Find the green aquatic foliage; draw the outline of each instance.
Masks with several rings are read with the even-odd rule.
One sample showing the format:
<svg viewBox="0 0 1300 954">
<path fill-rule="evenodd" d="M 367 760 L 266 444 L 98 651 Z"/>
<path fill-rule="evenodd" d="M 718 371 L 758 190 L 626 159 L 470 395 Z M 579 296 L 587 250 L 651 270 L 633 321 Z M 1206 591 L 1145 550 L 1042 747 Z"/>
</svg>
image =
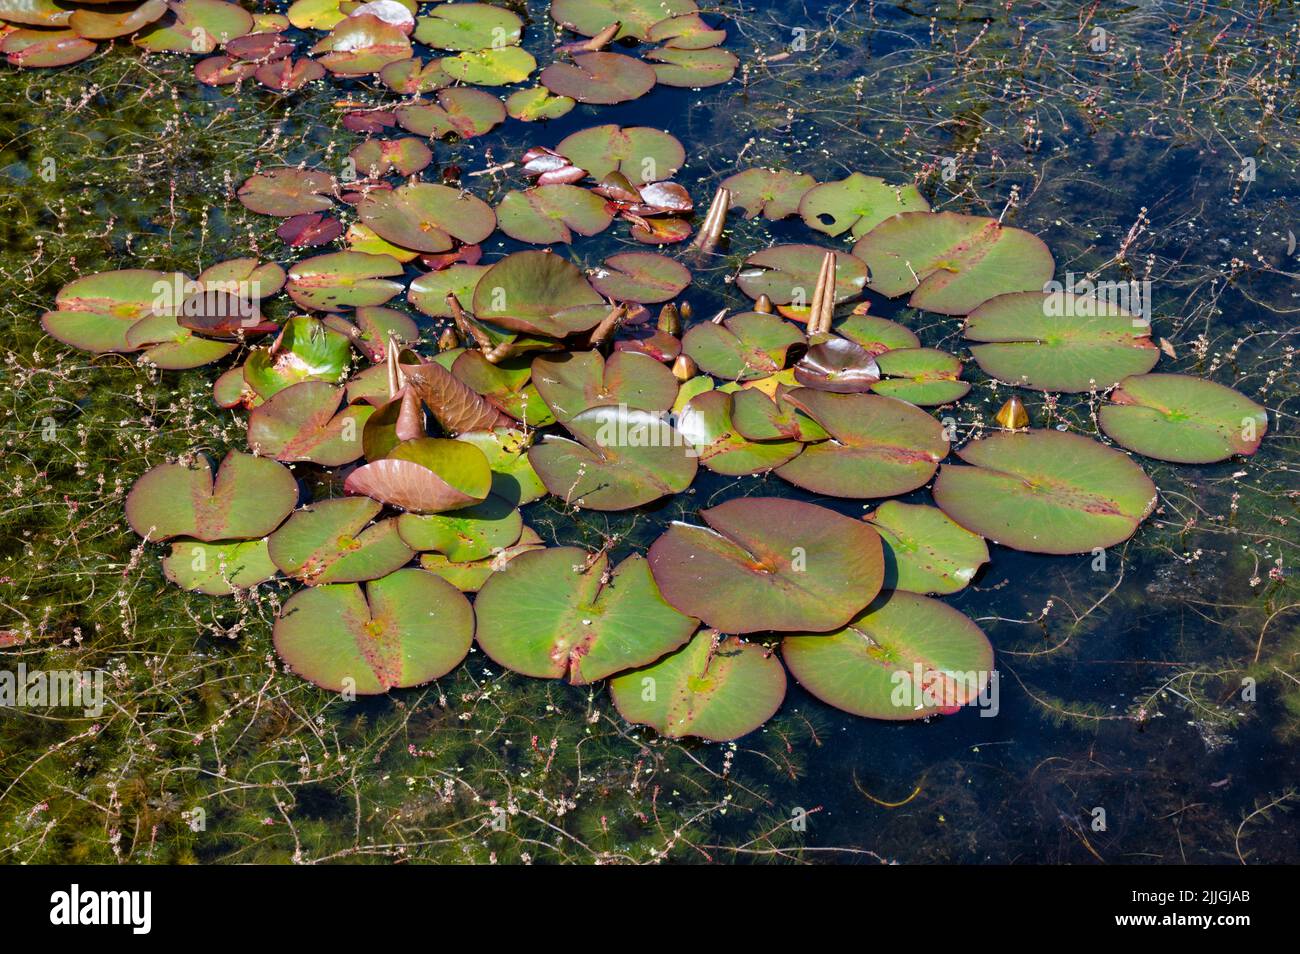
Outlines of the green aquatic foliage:
<svg viewBox="0 0 1300 954">
<path fill-rule="evenodd" d="M 1123 447 L 1152 458 L 1181 463 L 1214 463 L 1235 455 L 1248 456 L 1256 453 L 1268 427 L 1268 411 L 1236 391 L 1204 379 L 1178 374 L 1139 374 L 1122 379 L 1098 414 L 1101 430 Z"/>
</svg>

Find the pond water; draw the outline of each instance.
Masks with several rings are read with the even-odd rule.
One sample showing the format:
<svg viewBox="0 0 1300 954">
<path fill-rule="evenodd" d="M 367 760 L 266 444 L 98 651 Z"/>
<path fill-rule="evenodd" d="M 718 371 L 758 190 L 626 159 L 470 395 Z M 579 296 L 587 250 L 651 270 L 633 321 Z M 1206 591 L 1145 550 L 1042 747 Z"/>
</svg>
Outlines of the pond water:
<svg viewBox="0 0 1300 954">
<path fill-rule="evenodd" d="M 698 91 L 663 88 L 618 107 L 583 107 L 544 125 L 509 122 L 482 138 L 434 146 L 434 166 L 479 170 L 597 123 L 664 127 L 685 143 L 689 161 L 678 177 L 701 207 L 726 175 L 756 165 L 802 170 L 825 182 L 855 171 L 920 185 L 936 208 L 997 216 L 1043 237 L 1064 273 L 1150 281 L 1155 336 L 1165 347 L 1159 370 L 1204 375 L 1241 391 L 1270 409 L 1269 433 L 1255 457 L 1196 467 L 1141 461 L 1161 492 L 1159 509 L 1131 540 L 1098 558 L 1034 556 L 998 546 L 972 586 L 945 601 L 981 624 L 997 651 L 997 706 L 911 724 L 864 721 L 829 708 L 792 683 L 778 718 L 734 744 L 672 743 L 619 720 L 603 686 L 578 688 L 503 674 L 479 653 L 435 685 L 347 705 L 277 669 L 268 636 L 280 590 L 235 604 L 176 591 L 120 520 L 122 492 L 144 469 L 188 449 L 242 446 L 242 428 L 210 402 L 210 372 L 149 373 L 120 358 L 87 359 L 42 336 L 37 321 L 61 285 L 79 273 L 132 266 L 190 270 L 257 250 L 288 263 L 270 220 L 247 213 L 230 195 L 260 162 L 337 165 L 359 137 L 338 126 L 340 99 L 379 100 L 370 83 L 325 84 L 280 101 L 263 91 L 196 88 L 187 61 L 120 50 L 61 71 L 0 70 L 0 311 L 6 330 L 0 629 L 25 635 L 4 652 L 32 668 L 108 669 L 116 705 L 98 720 L 4 712 L 0 729 L 0 841 L 10 860 L 564 860 L 1226 863 L 1300 860 L 1293 809 L 1300 784 L 1300 615 L 1295 346 L 1300 328 L 1300 103 L 1296 98 L 1300 15 L 1291 4 L 721 3 L 742 73 L 732 84 Z M 668 522 L 736 496 L 793 496 L 861 516 L 864 502 L 814 498 L 774 477 L 725 478 L 702 472 L 689 494 L 628 513 L 575 512 L 550 497 L 523 514 L 546 542 L 643 553 Z M 746 222 L 733 215 L 718 253 L 692 266 L 695 321 L 747 302 L 731 281 L 743 257 L 772 243 L 813 241 L 799 220 Z M 904 321 L 929 346 L 963 353 L 960 323 L 869 294 L 871 313 Z M 952 412 L 961 440 L 986 432 L 1008 392 L 967 363 L 972 395 Z M 1096 399 L 1021 392 L 1036 426 L 1065 422 L 1094 435 Z M 631 243 L 619 228 L 576 245 L 569 257 L 588 266 Z M 545 63 L 553 39 L 544 4 L 530 3 L 525 45 Z M 489 200 L 520 184 L 507 175 L 478 177 L 470 188 Z M 496 236 L 484 249 L 493 257 L 525 246 Z M 508 831 L 490 825 L 496 803 L 510 809 Z M 52 155 L 59 171 L 51 183 L 38 173 Z"/>
</svg>

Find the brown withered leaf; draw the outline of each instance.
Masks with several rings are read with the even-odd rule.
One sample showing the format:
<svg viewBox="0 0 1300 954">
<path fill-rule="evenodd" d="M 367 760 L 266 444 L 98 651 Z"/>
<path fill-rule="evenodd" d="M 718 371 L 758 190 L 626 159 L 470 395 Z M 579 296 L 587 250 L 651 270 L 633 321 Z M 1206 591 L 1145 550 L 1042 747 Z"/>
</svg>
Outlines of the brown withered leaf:
<svg viewBox="0 0 1300 954">
<path fill-rule="evenodd" d="M 495 428 L 513 426 L 513 420 L 438 364 L 430 362 L 402 368 L 405 380 L 443 428 L 453 435 L 473 431 L 487 431 Z"/>
</svg>

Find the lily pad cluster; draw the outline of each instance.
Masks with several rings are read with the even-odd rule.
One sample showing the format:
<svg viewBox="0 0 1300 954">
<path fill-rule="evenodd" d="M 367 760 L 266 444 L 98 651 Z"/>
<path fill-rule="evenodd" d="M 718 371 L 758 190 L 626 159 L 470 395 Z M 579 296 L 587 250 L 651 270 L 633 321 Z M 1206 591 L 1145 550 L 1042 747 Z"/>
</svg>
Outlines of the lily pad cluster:
<svg viewBox="0 0 1300 954">
<path fill-rule="evenodd" d="M 689 0 L 555 0 L 551 18 L 582 39 L 562 44 L 534 87 L 501 97 L 481 88 L 520 84 L 538 70 L 515 12 L 486 4 L 296 0 L 284 15 L 231 15 L 211 0 L 137 5 L 0 0 L 1 51 L 20 65 L 58 65 L 46 55 L 123 35 L 146 49 L 209 53 L 196 72 L 204 83 L 256 79 L 285 92 L 319 76 L 371 76 L 406 99 L 399 107 L 353 113 L 344 125 L 370 136 L 350 152 L 350 176 L 307 167 L 259 168 L 237 190 L 249 211 L 276 219 L 286 248 L 335 246 L 288 262 L 233 258 L 194 276 L 135 268 L 79 277 L 65 286 L 41 321 L 49 335 L 84 352 L 129 354 L 167 371 L 222 363 L 212 399 L 246 421 L 246 445 L 216 463 L 200 456 L 154 467 L 134 484 L 125 507 L 131 529 L 162 546 L 165 577 L 187 590 L 221 597 L 277 580 L 295 587 L 274 624 L 274 645 L 288 667 L 325 690 L 369 695 L 426 683 L 456 668 L 475 645 L 496 665 L 530 677 L 608 684 L 619 712 L 667 736 L 730 740 L 757 729 L 781 707 L 789 674 L 823 702 L 863 717 L 906 721 L 951 713 L 979 699 L 994 667 L 991 643 L 976 624 L 940 599 L 968 587 L 1001 546 L 1039 553 L 1084 554 L 1126 541 L 1154 509 L 1158 491 L 1134 456 L 1084 434 L 1012 425 L 959 446 L 942 413 L 968 394 L 964 357 L 924 346 L 911 328 L 870 312 L 870 295 L 961 320 L 976 365 L 1009 387 L 1105 395 L 1096 423 L 1115 445 L 1151 459 L 1205 464 L 1258 450 L 1268 414 L 1242 394 L 1200 378 L 1159 372 L 1148 321 L 1116 304 L 1044 288 L 1056 266 L 1040 238 L 995 219 L 932 209 L 916 186 L 857 172 L 830 183 L 793 170 L 748 169 L 726 178 L 702 222 L 691 194 L 671 178 L 687 159 L 682 142 L 657 129 L 601 124 L 519 152 L 512 184 L 491 203 L 457 181 L 425 181 L 433 138 L 476 136 L 507 120 L 550 119 L 580 103 L 619 103 L 662 85 L 706 86 L 735 72 L 724 31 Z M 550 546 L 530 523 L 533 502 L 603 512 L 655 507 L 692 490 L 701 469 L 729 477 L 768 474 L 823 501 L 746 495 L 688 512 L 639 553 Z M 687 298 L 697 265 L 721 232 L 729 206 L 771 220 L 799 216 L 812 241 L 753 249 L 734 272 L 739 308 L 695 318 Z M 584 269 L 566 248 L 619 222 L 651 250 L 624 250 Z M 210 32 L 211 47 L 182 49 L 174 38 L 191 23 Z M 503 254 L 484 250 L 497 233 L 537 248 Z M 833 501 L 870 501 L 866 514 L 843 515 Z M 318 36 L 302 57 L 288 26 Z M 307 497 L 307 486 L 335 487 L 335 496 Z"/>
</svg>

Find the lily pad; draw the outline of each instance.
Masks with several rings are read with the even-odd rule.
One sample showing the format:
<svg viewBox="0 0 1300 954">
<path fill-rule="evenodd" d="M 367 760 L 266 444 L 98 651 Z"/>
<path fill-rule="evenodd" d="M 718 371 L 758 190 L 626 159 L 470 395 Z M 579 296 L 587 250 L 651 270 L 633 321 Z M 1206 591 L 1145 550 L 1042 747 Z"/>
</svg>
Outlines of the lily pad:
<svg viewBox="0 0 1300 954">
<path fill-rule="evenodd" d="M 404 284 L 389 279 L 404 274 L 402 264 L 390 255 L 377 255 L 353 251 L 326 254 L 303 260 L 291 266 L 286 289 L 293 300 L 303 308 L 322 311 L 338 311 L 344 308 L 382 305 L 404 290 Z"/>
<path fill-rule="evenodd" d="M 784 368 L 790 347 L 804 342 L 804 335 L 797 327 L 777 316 L 756 312 L 747 312 L 727 318 L 723 323 L 705 322 L 691 327 L 682 338 L 683 349 L 705 373 L 727 380 L 745 381 L 761 378 Z"/>
<path fill-rule="evenodd" d="M 141 346 L 128 343 L 127 335 L 133 326 L 142 319 L 156 315 L 172 316 L 179 309 L 180 301 L 173 289 L 184 286 L 188 279 L 181 273 L 168 273 L 144 269 L 127 269 L 85 276 L 66 284 L 56 295 L 55 310 L 45 313 L 41 320 L 42 328 L 53 337 L 75 348 L 95 353 L 136 351 Z"/>
<path fill-rule="evenodd" d="M 677 426 L 681 434 L 697 451 L 700 463 L 713 472 L 730 476 L 739 476 L 766 472 L 786 463 L 800 453 L 804 447 L 798 441 L 783 439 L 752 441 L 741 434 L 733 421 L 733 395 L 716 390 L 709 390 L 694 397 L 687 403 L 678 417 Z"/>
<path fill-rule="evenodd" d="M 466 658 L 472 642 L 474 613 L 465 597 L 452 585 L 423 569 L 402 569 L 363 587 L 354 583 L 325 585 L 300 590 L 285 603 L 272 633 L 277 652 L 295 672 L 322 688 L 333 691 L 351 690 L 359 695 L 381 694 L 391 689 L 417 686 L 444 675 Z"/>
<path fill-rule="evenodd" d="M 1129 538 L 1155 506 L 1156 488 L 1140 467 L 1125 455 L 1088 438 L 1052 430 L 1037 430 L 1024 433 L 1002 433 L 972 442 L 957 453 L 969 466 L 944 465 L 932 493 L 943 511 L 968 530 L 1014 549 L 1051 554 L 1083 553 L 1115 545 Z"/>
<path fill-rule="evenodd" d="M 5 54 L 6 60 L 11 66 L 30 68 L 46 68 L 70 65 L 86 59 L 95 53 L 99 46 L 94 41 L 83 38 L 71 30 L 24 29 L 20 28 L 6 33 L 0 32 L 0 53 Z"/>
<path fill-rule="evenodd" d="M 571 185 L 558 184 L 540 186 L 521 191 L 515 190 L 506 194 L 495 211 L 502 231 L 516 240 L 536 244 L 571 243 L 575 231 L 584 236 L 595 235 L 607 228 L 613 220 L 613 214 L 606 201 L 588 190 Z"/>
<path fill-rule="evenodd" d="M 665 48 L 647 51 L 644 58 L 652 63 L 657 82 L 663 86 L 686 88 L 702 88 L 720 85 L 732 79 L 739 64 L 737 57 L 729 51 L 715 48 L 694 50 Z"/>
<path fill-rule="evenodd" d="M 551 17 L 558 23 L 579 34 L 591 37 L 617 22 L 621 27 L 614 39 L 632 38 L 638 40 L 647 40 L 652 27 L 669 17 L 697 12 L 698 8 L 693 0 L 553 0 L 550 11 Z"/>
<path fill-rule="evenodd" d="M 920 340 L 915 334 L 904 326 L 891 320 L 868 314 L 853 314 L 848 316 L 834 328 L 835 333 L 858 343 L 873 354 L 878 355 L 891 350 L 920 348 Z"/>
<path fill-rule="evenodd" d="M 459 439 L 478 447 L 488 460 L 491 471 L 491 496 L 502 499 L 517 507 L 541 498 L 547 491 L 530 463 L 527 452 L 531 442 L 530 437 L 520 430 L 502 427 L 487 431 L 475 431 L 462 435 Z"/>
<path fill-rule="evenodd" d="M 753 300 L 765 294 L 777 305 L 794 304 L 804 308 L 812 302 L 823 259 L 829 250 L 815 245 L 780 245 L 749 255 L 737 276 L 737 286 Z M 838 303 L 860 296 L 867 281 L 867 268 L 860 259 L 836 251 L 835 268 L 834 301 Z"/>
<path fill-rule="evenodd" d="M 488 579 L 476 597 L 477 641 L 489 658 L 512 671 L 539 678 L 564 678 L 578 686 L 655 660 L 683 645 L 695 630 L 698 622 L 674 610 L 660 595 L 644 558 L 634 554 L 610 571 L 605 553 L 594 554 L 570 546 L 524 553 L 511 562 L 506 570 Z"/>
<path fill-rule="evenodd" d="M 885 585 L 890 588 L 924 594 L 952 594 L 969 585 L 981 566 L 990 560 L 986 540 L 960 526 L 940 510 L 932 506 L 906 504 L 892 500 L 884 503 L 866 517 L 878 531 L 884 544 L 885 564 Z"/>
<path fill-rule="evenodd" d="M 671 408 L 678 391 L 678 382 L 664 365 L 648 356 L 631 352 L 615 352 L 607 361 L 596 351 L 538 355 L 532 362 L 532 376 L 539 393 L 558 421 L 565 424 L 582 412 L 595 407 L 621 405 L 632 409 L 661 414 Z"/>
<path fill-rule="evenodd" d="M 164 0 L 147 0 L 123 8 L 117 5 L 107 6 L 102 9 L 75 9 L 66 23 L 77 35 L 87 39 L 109 39 L 131 35 L 147 25 L 161 18 L 168 10 L 168 3 Z M 0 18 L 8 19 L 7 13 L 0 9 Z"/>
<path fill-rule="evenodd" d="M 890 720 L 913 720 L 936 715 L 976 701 L 991 677 L 994 652 L 985 634 L 964 615 L 941 602 L 912 593 L 888 591 L 842 629 L 833 633 L 786 636 L 782 643 L 781 654 L 794 677 L 815 696 L 834 707 L 859 716 Z"/>
<path fill-rule="evenodd" d="M 484 91 L 467 87 L 457 87 L 438 91 L 435 103 L 419 102 L 398 107 L 394 113 L 401 127 L 415 134 L 433 138 L 443 138 L 453 134 L 464 140 L 485 134 L 505 120 L 506 114 L 504 104 L 496 97 Z"/>
<path fill-rule="evenodd" d="M 557 254 L 531 250 L 511 254 L 494 264 L 484 273 L 475 289 L 472 310 L 476 317 L 512 331 L 558 337 L 595 328 L 609 310 L 602 298 L 588 283 L 577 266 Z"/>
<path fill-rule="evenodd" d="M 408 59 L 412 56 L 411 43 L 405 31 L 399 26 L 369 14 L 361 14 L 348 17 L 337 24 L 328 35 L 311 48 L 312 54 L 318 54 L 317 61 L 336 76 L 352 77 L 378 73 L 390 64 Z"/>
<path fill-rule="evenodd" d="M 384 459 L 371 462 L 352 472 L 344 482 L 345 493 L 365 495 L 384 503 L 416 513 L 435 513 L 470 506 L 485 500 L 491 487 L 491 474 L 486 457 L 481 450 L 462 440 L 419 438 L 398 444 Z"/>
<path fill-rule="evenodd" d="M 539 86 L 514 92 L 505 100 L 505 107 L 508 115 L 520 121 L 533 122 L 560 118 L 570 112 L 576 104 L 575 100 L 567 96 L 556 96 L 544 87 Z"/>
<path fill-rule="evenodd" d="M 454 294 L 460 302 L 468 307 L 472 305 L 474 292 L 483 275 L 489 270 L 490 266 L 472 265 L 457 263 L 443 269 L 422 274 L 412 281 L 408 291 L 408 301 L 421 312 L 432 317 L 441 318 L 451 317 L 452 313 L 446 300 L 448 294 Z"/>
<path fill-rule="evenodd" d="M 324 381 L 306 381 L 280 390 L 250 413 L 248 425 L 248 442 L 251 449 L 283 461 L 308 461 L 329 467 L 341 466 L 356 460 L 363 454 L 362 438 L 366 421 L 376 410 L 369 404 L 346 404 L 345 389 L 333 387 Z"/>
<path fill-rule="evenodd" d="M 871 394 L 838 394 L 804 388 L 787 393 L 785 400 L 814 419 L 831 434 L 832 440 L 808 446 L 801 455 L 777 471 L 782 478 L 813 492 L 848 498 L 887 497 L 905 493 L 927 484 L 949 449 L 942 425 L 927 413 L 905 402 Z"/>
<path fill-rule="evenodd" d="M 431 149 L 421 140 L 411 137 L 391 140 L 369 139 L 353 148 L 349 154 L 360 174 L 371 177 L 378 177 L 393 173 L 405 176 L 413 175 L 428 166 L 433 156 Z"/>
<path fill-rule="evenodd" d="M 972 345 L 970 351 L 986 374 L 1008 383 L 1045 391 L 1081 392 L 1106 390 L 1128 375 L 1143 374 L 1155 366 L 1160 352 L 1149 336 L 1149 323 L 1112 303 L 1089 296 L 1077 296 L 1062 292 L 1021 292 L 996 296 L 968 315 L 964 332 L 967 340 L 987 343 Z"/>
<path fill-rule="evenodd" d="M 480 351 L 466 351 L 457 358 L 451 369 L 455 376 L 506 413 L 527 426 L 538 428 L 554 423 L 556 419 L 535 386 L 531 382 L 531 361 L 528 356 L 518 356 L 492 365 Z"/>
<path fill-rule="evenodd" d="M 243 36 L 253 31 L 254 24 L 252 16 L 237 5 L 219 0 L 178 0 L 168 4 L 170 11 L 166 16 L 135 35 L 132 41 L 136 46 L 152 52 L 211 53 L 220 43 Z"/>
<path fill-rule="evenodd" d="M 422 567 L 446 580 L 462 592 L 476 592 L 495 574 L 507 569 L 510 562 L 524 553 L 544 549 L 545 545 L 531 528 L 525 527 L 518 542 L 502 549 L 490 556 L 477 560 L 457 562 L 440 553 L 423 553 L 419 559 Z"/>
<path fill-rule="evenodd" d="M 279 168 L 253 175 L 240 186 L 237 195 L 241 203 L 252 211 L 262 214 L 283 217 L 329 210 L 334 206 L 331 196 L 336 187 L 334 177 L 325 172 L 293 168 Z"/>
<path fill-rule="evenodd" d="M 454 80 L 443 71 L 439 60 L 434 60 L 426 63 L 416 58 L 394 61 L 386 66 L 379 73 L 380 80 L 390 89 L 398 93 L 411 95 L 438 91 L 452 84 Z"/>
<path fill-rule="evenodd" d="M 809 346 L 807 351 L 794 366 L 794 375 L 797 382 L 806 387 L 838 393 L 851 393 L 869 391 L 880 378 L 881 372 L 873 355 L 860 345 L 849 339 L 833 336 Z"/>
<path fill-rule="evenodd" d="M 924 348 L 906 348 L 892 350 L 878 355 L 876 360 L 882 379 L 870 385 L 873 392 L 921 406 L 932 406 L 952 403 L 965 396 L 970 388 L 969 382 L 960 380 L 962 369 L 961 360 L 956 356 L 940 350 Z"/>
<path fill-rule="evenodd" d="M 441 68 L 449 75 L 462 82 L 482 86 L 495 86 L 508 85 L 521 82 L 531 75 L 538 65 L 535 58 L 520 46 L 502 46 L 483 50 L 462 52 L 455 56 L 445 57 L 441 60 Z"/>
<path fill-rule="evenodd" d="M 294 477 L 282 464 L 231 450 L 214 473 L 208 461 L 202 460 L 194 467 L 168 463 L 153 468 L 138 479 L 128 494 L 125 507 L 128 523 L 136 533 L 156 543 L 173 537 L 190 537 L 206 542 L 261 539 L 275 529 L 295 506 L 299 491 Z"/>
<path fill-rule="evenodd" d="M 1150 458 L 1181 463 L 1205 464 L 1224 460 L 1234 455 L 1253 456 L 1269 426 L 1267 410 L 1234 390 L 1204 379 L 1179 374 L 1144 374 L 1124 378 L 1099 412 L 1100 429 L 1120 445 Z"/>
<path fill-rule="evenodd" d="M 999 224 L 995 219 L 950 213 L 905 212 L 875 227 L 855 244 L 852 252 L 870 268 L 870 289 L 891 298 L 911 291 L 910 306 L 949 315 L 967 315 L 989 299 L 1011 292 L 1041 290 L 1054 273 L 1054 259 L 1042 240 L 1028 232 Z"/>
<path fill-rule="evenodd" d="M 169 554 L 162 559 L 162 569 L 167 579 L 184 589 L 216 596 L 228 596 L 239 590 L 251 588 L 274 577 L 277 571 L 269 556 L 267 538 L 247 541 L 221 542 L 205 542 L 193 539 L 174 539 Z"/>
<path fill-rule="evenodd" d="M 673 259 L 650 252 L 628 252 L 611 256 L 590 274 L 589 279 L 594 288 L 603 295 L 617 301 L 650 304 L 673 300 L 691 283 L 690 270 Z"/>
<path fill-rule="evenodd" d="M 656 80 L 656 71 L 640 60 L 618 53 L 586 53 L 574 56 L 572 63 L 554 62 L 542 71 L 539 78 L 540 83 L 555 94 L 570 97 L 578 102 L 605 105 L 610 105 L 637 99 L 654 87 Z"/>
<path fill-rule="evenodd" d="M 275 566 L 286 575 L 311 585 L 359 582 L 380 579 L 407 563 L 414 554 L 398 534 L 398 523 L 394 517 L 371 524 L 383 508 L 378 502 L 362 497 L 321 500 L 297 511 L 269 537 L 269 555 Z"/>
<path fill-rule="evenodd" d="M 761 214 L 769 220 L 775 221 L 797 213 L 802 197 L 818 182 L 810 175 L 787 170 L 753 168 L 732 175 L 719 184 L 731 191 L 731 205 L 745 210 L 745 219 L 753 219 Z"/>
<path fill-rule="evenodd" d="M 739 634 L 768 631 L 823 631 L 843 626 L 880 591 L 885 567 L 879 536 L 868 524 L 811 504 L 780 498 L 737 498 L 698 513 L 711 529 L 676 522 L 652 544 L 648 557 L 656 581 L 670 605 L 723 632 Z"/>
<path fill-rule="evenodd" d="M 568 136 L 557 145 L 556 151 L 599 181 L 614 172 L 622 174 L 634 185 L 669 179 L 685 162 L 685 151 L 680 141 L 668 133 L 649 127 L 624 127 L 608 124 L 579 131 Z"/>
<path fill-rule="evenodd" d="M 306 381 L 340 382 L 346 377 L 351 355 L 350 345 L 346 336 L 327 328 L 319 321 L 308 316 L 296 316 L 287 323 L 271 347 L 255 350 L 244 364 L 244 379 L 265 400 L 288 387 Z"/>
<path fill-rule="evenodd" d="M 856 240 L 894 215 L 902 212 L 929 211 L 930 206 L 913 185 L 895 186 L 880 178 L 854 172 L 843 180 L 817 185 L 802 196 L 798 211 L 808 227 L 834 237 L 849 231 Z"/>
<path fill-rule="evenodd" d="M 484 502 L 460 510 L 439 514 L 404 514 L 398 518 L 397 525 L 402 541 L 414 551 L 435 551 L 444 555 L 449 561 L 463 563 L 483 559 L 518 542 L 523 532 L 522 518 L 518 509 L 502 498 L 490 495 Z"/>
<path fill-rule="evenodd" d="M 417 181 L 392 190 L 370 192 L 357 206 L 358 218 L 381 237 L 403 247 L 425 252 L 439 252 L 451 249 L 455 240 L 468 244 L 476 244 L 491 235 L 496 226 L 496 217 L 491 207 L 477 197 L 450 187 Z"/>
<path fill-rule="evenodd" d="M 292 91 L 300 89 L 309 83 L 322 79 L 326 71 L 319 63 L 307 56 L 295 59 L 286 58 L 259 66 L 255 74 L 257 80 L 263 85 L 269 88 L 282 91 Z"/>
<path fill-rule="evenodd" d="M 490 4 L 471 2 L 440 3 L 428 9 L 418 18 L 414 36 L 417 41 L 439 49 L 457 51 L 473 51 L 517 45 L 521 42 L 523 24 L 521 19 L 511 11 Z"/>
<path fill-rule="evenodd" d="M 791 440 L 807 443 L 826 439 L 830 436 L 823 427 L 803 412 L 788 403 L 781 392 L 772 397 L 756 387 L 745 387 L 733 394 L 732 419 L 738 434 L 752 441 L 774 441 Z"/>
<path fill-rule="evenodd" d="M 724 29 L 714 28 L 696 13 L 684 13 L 665 18 L 652 26 L 646 31 L 647 41 L 654 43 L 663 43 L 667 48 L 689 50 L 704 49 L 720 45 L 725 41 L 727 35 Z"/>
</svg>

